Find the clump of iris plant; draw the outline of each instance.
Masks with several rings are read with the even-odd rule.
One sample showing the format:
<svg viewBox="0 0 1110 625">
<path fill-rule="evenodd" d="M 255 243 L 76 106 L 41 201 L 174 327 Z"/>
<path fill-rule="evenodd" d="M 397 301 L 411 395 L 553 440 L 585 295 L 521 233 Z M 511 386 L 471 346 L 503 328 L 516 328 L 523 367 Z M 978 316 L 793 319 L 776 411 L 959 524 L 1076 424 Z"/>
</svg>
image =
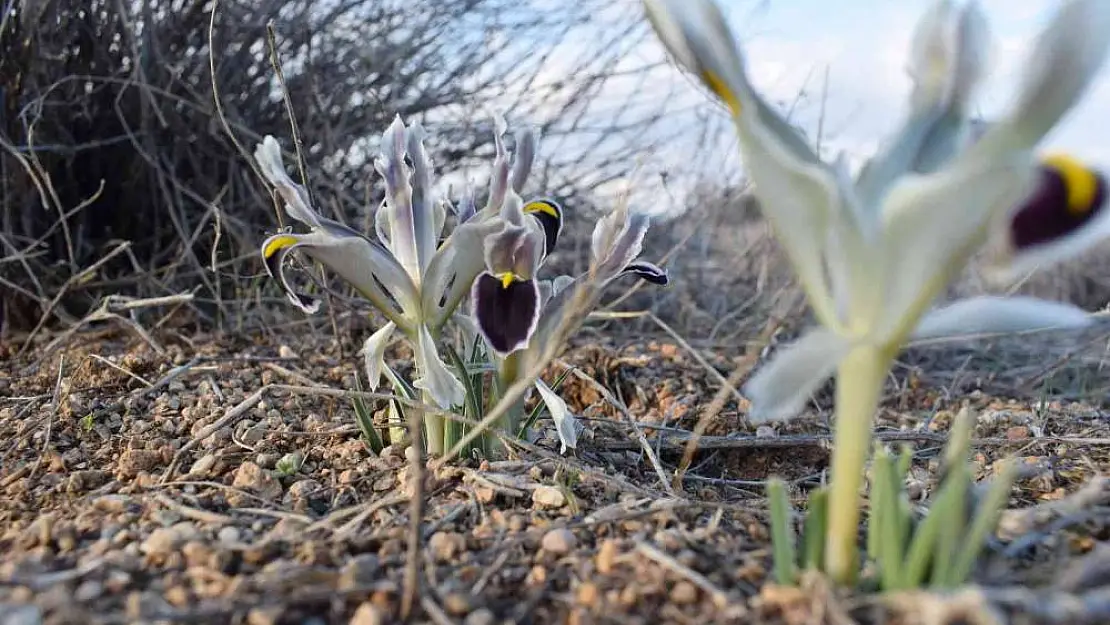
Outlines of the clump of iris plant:
<svg viewBox="0 0 1110 625">
<path fill-rule="evenodd" d="M 844 158 L 824 163 L 798 132 L 758 93 L 747 77 L 743 56 L 718 7 L 710 0 L 644 0 L 650 21 L 671 55 L 723 101 L 733 117 L 745 168 L 768 221 L 789 258 L 820 324 L 774 356 L 746 385 L 752 420 L 785 419 L 798 414 L 811 394 L 836 374 L 836 414 L 824 566 L 835 581 L 850 582 L 858 570 L 859 495 L 870 445 L 871 426 L 885 376 L 901 345 L 919 338 L 1081 326 L 1092 322 L 1088 313 L 1068 305 L 1023 297 L 976 297 L 933 308 L 938 295 L 975 252 L 987 246 L 991 275 L 1014 276 L 1082 252 L 1110 232 L 1106 179 L 1073 157 L 1039 155 L 1038 144 L 1085 93 L 1104 60 L 1110 41 L 1110 1 L 1066 0 L 1039 38 L 1025 64 L 1025 77 L 1010 108 L 974 142 L 967 140 L 970 104 L 988 67 L 989 28 L 975 2 L 960 6 L 949 0 L 936 2 L 916 27 L 907 68 L 912 85 L 905 122 L 855 176 Z"/>
<path fill-rule="evenodd" d="M 385 196 L 376 213 L 374 238 L 315 212 L 305 190 L 286 174 L 278 141 L 267 135 L 254 154 L 264 178 L 275 188 L 291 218 L 309 229 L 306 233 L 282 232 L 267 238 L 260 249 L 267 270 L 294 305 L 310 315 L 318 310 L 321 301 L 295 289 L 287 277 L 285 261 L 291 252 L 300 252 L 340 275 L 389 320 L 366 340 L 361 351 L 371 391 L 385 379 L 400 399 L 440 409 L 424 411 L 424 437 L 429 453 L 438 454 L 452 448 L 466 432 L 459 422 L 444 418 L 443 411 L 450 411 L 477 422 L 499 400 L 500 394 L 522 375 L 522 364 L 535 364 L 546 345 L 557 338 L 554 331 L 570 292 L 585 286 L 602 286 L 619 276 L 631 274 L 662 285 L 668 281 L 664 270 L 637 259 L 648 224 L 647 217 L 619 207 L 598 222 L 594 235 L 592 270 L 581 276 L 540 277 L 541 265 L 559 241 L 564 217 L 562 205 L 549 198 L 521 199 L 533 165 L 538 138 L 530 129 L 516 133 L 514 154 L 509 153 L 503 139 L 507 129 L 501 117 L 495 118 L 495 156 L 485 205 L 478 210 L 472 190 L 467 189 L 457 206 L 436 194 L 432 164 L 424 145 L 424 132 L 419 123 L 405 124 L 398 116 L 382 137 L 375 169 L 384 182 Z M 563 399 L 543 380 L 535 380 L 540 397 L 552 417 L 563 450 L 576 447 L 577 426 Z M 409 381 L 386 364 L 386 349 L 398 335 L 413 347 L 415 374 Z M 522 401 L 508 410 L 499 426 L 510 434 L 523 434 L 536 415 L 526 420 Z M 402 402 L 389 403 L 390 423 L 403 424 Z"/>
</svg>

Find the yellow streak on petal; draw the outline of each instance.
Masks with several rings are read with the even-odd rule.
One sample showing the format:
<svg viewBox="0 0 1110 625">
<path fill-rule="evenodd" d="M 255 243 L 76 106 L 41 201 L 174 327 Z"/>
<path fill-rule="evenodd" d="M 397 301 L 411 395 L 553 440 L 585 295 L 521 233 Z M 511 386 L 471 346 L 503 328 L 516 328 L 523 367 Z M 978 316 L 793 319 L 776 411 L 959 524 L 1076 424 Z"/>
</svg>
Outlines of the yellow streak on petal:
<svg viewBox="0 0 1110 625">
<path fill-rule="evenodd" d="M 294 245 L 298 242 L 297 237 L 290 235 L 284 235 L 282 236 L 277 236 L 268 241 L 262 251 L 263 258 L 268 258 L 278 251 Z"/>
<path fill-rule="evenodd" d="M 704 81 L 716 95 L 722 99 L 735 117 L 741 115 L 741 105 L 737 96 L 731 91 L 723 80 L 711 71 L 705 70 L 702 77 Z"/>
<path fill-rule="evenodd" d="M 533 201 L 524 206 L 523 211 L 526 213 L 533 213 L 537 212 L 547 214 L 558 219 L 559 215 L 558 209 L 550 202 L 546 201 Z"/>
<path fill-rule="evenodd" d="M 514 280 L 515 276 L 510 272 L 506 272 L 497 277 L 500 278 L 503 289 L 507 289 Z"/>
<path fill-rule="evenodd" d="M 1046 157 L 1041 161 L 1044 165 L 1057 171 L 1063 180 L 1067 191 L 1067 209 L 1069 213 L 1079 216 L 1087 213 L 1096 208 L 1094 204 L 1097 194 L 1099 182 L 1099 175 L 1080 161 L 1067 155 L 1058 154 Z"/>
</svg>

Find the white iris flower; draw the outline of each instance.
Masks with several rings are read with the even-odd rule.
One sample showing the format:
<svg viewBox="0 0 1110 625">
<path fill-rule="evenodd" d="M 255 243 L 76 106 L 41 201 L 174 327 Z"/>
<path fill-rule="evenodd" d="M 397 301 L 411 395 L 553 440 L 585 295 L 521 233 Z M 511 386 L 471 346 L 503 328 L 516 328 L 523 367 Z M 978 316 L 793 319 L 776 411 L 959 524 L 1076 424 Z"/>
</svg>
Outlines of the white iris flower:
<svg viewBox="0 0 1110 625">
<path fill-rule="evenodd" d="M 853 571 L 858 514 L 856 503 L 873 415 L 884 376 L 895 354 L 906 340 L 974 332 L 1083 326 L 1091 321 L 1085 312 L 1072 306 L 1026 298 L 981 297 L 930 310 L 939 294 L 976 251 L 986 245 L 993 254 L 993 274 L 1010 276 L 1081 252 L 1110 233 L 1105 178 L 1070 157 L 1037 157 L 1036 147 L 1085 92 L 1102 64 L 1110 41 L 1110 1 L 1066 0 L 1034 46 L 1015 103 L 975 142 L 967 141 L 969 105 L 986 70 L 990 38 L 986 20 L 974 2 L 960 6 L 949 0 L 937 1 L 916 28 L 907 69 L 913 85 L 905 122 L 853 179 L 843 158 L 827 164 L 755 89 L 748 79 L 742 53 L 712 0 L 644 0 L 649 18 L 669 52 L 725 102 L 734 118 L 745 168 L 768 221 L 792 263 L 820 325 L 778 354 L 746 385 L 754 421 L 795 416 L 811 393 L 838 370 L 837 429 L 833 462 L 828 567 L 835 578 L 843 580 Z"/>
</svg>

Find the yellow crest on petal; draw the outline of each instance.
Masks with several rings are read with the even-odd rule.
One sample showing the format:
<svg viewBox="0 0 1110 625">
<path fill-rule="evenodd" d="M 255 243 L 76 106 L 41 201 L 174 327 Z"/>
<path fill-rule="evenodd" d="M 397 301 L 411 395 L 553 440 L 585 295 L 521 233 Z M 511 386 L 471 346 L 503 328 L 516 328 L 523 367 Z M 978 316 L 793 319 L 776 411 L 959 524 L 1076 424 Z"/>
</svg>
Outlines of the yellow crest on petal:
<svg viewBox="0 0 1110 625">
<path fill-rule="evenodd" d="M 1082 215 L 1094 210 L 1100 182 L 1100 175 L 1075 158 L 1062 154 L 1058 154 L 1045 157 L 1042 161 L 1043 165 L 1057 172 L 1063 181 L 1067 191 L 1067 211 L 1074 215 Z"/>
<path fill-rule="evenodd" d="M 717 96 L 721 98 L 728 107 L 734 116 L 740 116 L 742 107 L 739 100 L 736 95 L 732 92 L 721 78 L 709 70 L 703 70 L 703 80 Z"/>
<path fill-rule="evenodd" d="M 291 235 L 280 235 L 272 238 L 266 243 L 262 251 L 263 258 L 268 258 L 278 251 L 294 245 L 298 242 L 297 238 Z"/>
</svg>

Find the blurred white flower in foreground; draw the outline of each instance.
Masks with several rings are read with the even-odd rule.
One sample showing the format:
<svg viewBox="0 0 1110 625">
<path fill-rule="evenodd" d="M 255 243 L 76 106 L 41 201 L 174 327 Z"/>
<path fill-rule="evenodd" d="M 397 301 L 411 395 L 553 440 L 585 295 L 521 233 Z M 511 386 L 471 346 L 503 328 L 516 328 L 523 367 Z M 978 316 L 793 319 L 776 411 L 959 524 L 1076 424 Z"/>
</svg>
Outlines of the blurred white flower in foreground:
<svg viewBox="0 0 1110 625">
<path fill-rule="evenodd" d="M 1037 158 L 1035 147 L 1086 91 L 1106 56 L 1110 33 L 1110 1 L 1070 0 L 1064 2 L 1027 59 L 1025 79 L 1010 110 L 971 144 L 967 141 L 969 104 L 985 71 L 990 38 L 985 19 L 974 1 L 961 7 L 949 0 L 937 1 L 917 26 L 907 68 L 913 83 L 906 122 L 852 180 L 843 156 L 833 163 L 824 163 L 798 133 L 756 91 L 748 80 L 742 55 L 717 6 L 709 0 L 644 0 L 650 20 L 670 53 L 728 105 L 737 128 L 744 165 L 765 214 L 792 263 L 820 325 L 777 354 L 745 387 L 755 421 L 795 416 L 811 393 L 839 369 L 827 567 L 839 582 L 852 575 L 860 477 L 869 446 L 871 421 L 889 364 L 905 340 L 975 332 L 1083 326 L 1091 321 L 1086 312 L 1068 305 L 1025 298 L 984 297 L 965 300 L 928 313 L 939 293 L 977 250 L 987 244 L 995 276 L 1010 276 L 1081 252 L 1110 233 L 1105 178 L 1069 157 Z"/>
</svg>

